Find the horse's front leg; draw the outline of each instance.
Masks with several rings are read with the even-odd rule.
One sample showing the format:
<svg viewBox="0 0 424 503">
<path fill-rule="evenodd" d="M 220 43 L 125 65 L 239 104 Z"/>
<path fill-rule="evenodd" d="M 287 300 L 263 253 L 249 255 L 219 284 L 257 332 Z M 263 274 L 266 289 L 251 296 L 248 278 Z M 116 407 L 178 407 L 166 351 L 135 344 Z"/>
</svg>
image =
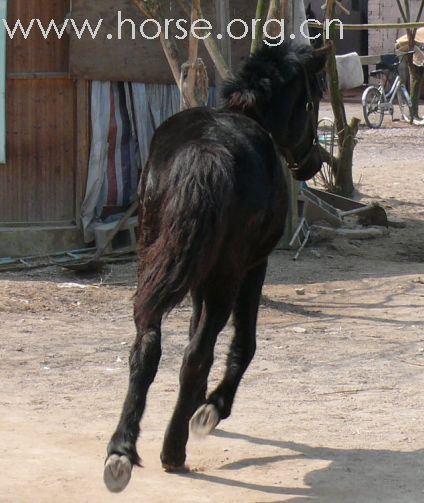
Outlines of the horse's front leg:
<svg viewBox="0 0 424 503">
<path fill-rule="evenodd" d="M 235 332 L 227 360 L 226 370 L 223 380 L 207 399 L 205 404 L 198 409 L 191 422 L 191 429 L 197 436 L 204 436 L 210 433 L 222 419 L 226 419 L 230 414 L 238 386 L 255 353 L 256 345 L 256 332 L 257 316 L 262 288 L 265 277 L 267 265 L 266 261 L 247 273 L 242 283 L 233 312 Z"/>
<path fill-rule="evenodd" d="M 145 408 L 147 392 L 155 377 L 161 356 L 161 334 L 160 321 L 145 329 L 138 329 L 136 339 L 131 351 L 129 362 L 130 371 L 128 392 L 126 397 L 118 426 L 109 443 L 107 450 L 108 455 L 104 470 L 104 481 L 108 489 L 113 492 L 120 492 L 126 487 L 131 477 L 131 472 L 134 465 L 140 466 L 141 461 L 136 450 L 136 444 L 140 430 L 139 424 Z M 136 325 L 141 326 L 135 315 Z"/>
</svg>

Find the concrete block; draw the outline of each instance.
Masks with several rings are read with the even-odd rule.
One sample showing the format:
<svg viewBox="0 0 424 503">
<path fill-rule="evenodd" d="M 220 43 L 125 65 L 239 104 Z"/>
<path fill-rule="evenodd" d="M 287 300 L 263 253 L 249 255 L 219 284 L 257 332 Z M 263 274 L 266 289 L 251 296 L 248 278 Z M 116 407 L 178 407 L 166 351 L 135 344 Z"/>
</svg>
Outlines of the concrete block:
<svg viewBox="0 0 424 503">
<path fill-rule="evenodd" d="M 137 248 L 138 224 L 138 217 L 135 216 L 129 219 L 124 226 L 107 246 L 105 250 L 105 254 L 109 254 L 117 252 L 124 253 L 128 253 L 135 252 Z M 94 229 L 96 245 L 97 249 L 103 248 L 107 241 L 110 234 L 118 224 L 119 220 L 115 222 L 95 225 Z"/>
<path fill-rule="evenodd" d="M 14 227 L 0 226 L 0 257 L 17 257 L 44 256 L 55 253 L 82 248 L 85 246 L 83 239 L 82 231 L 75 226 L 68 225 L 46 226 L 31 225 L 31 226 Z"/>
</svg>

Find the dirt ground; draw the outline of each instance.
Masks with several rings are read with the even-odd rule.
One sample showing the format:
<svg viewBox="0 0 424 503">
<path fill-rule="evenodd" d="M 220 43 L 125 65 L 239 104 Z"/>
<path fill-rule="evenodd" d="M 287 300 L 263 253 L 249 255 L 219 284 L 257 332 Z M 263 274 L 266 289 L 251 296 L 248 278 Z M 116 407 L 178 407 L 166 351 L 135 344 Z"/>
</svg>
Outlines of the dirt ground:
<svg viewBox="0 0 424 503">
<path fill-rule="evenodd" d="M 131 316 L 131 298 L 135 289 L 135 262 L 105 266 L 104 272 L 86 277 L 55 268 L 1 274 L 0 283 L 0 503 L 130 502 L 173 503 L 229 502 L 412 503 L 424 502 L 424 128 L 387 123 L 380 131 L 360 130 L 354 172 L 359 200 L 380 202 L 391 215 L 404 221 L 405 228 L 391 228 L 390 236 L 369 241 L 339 240 L 307 247 L 296 264 L 292 252 L 278 251 L 271 258 L 260 314 L 257 354 L 239 390 L 232 416 L 204 441 L 189 440 L 188 459 L 192 472 L 185 475 L 164 474 L 158 460 L 163 434 L 176 398 L 178 370 L 186 340 L 190 309 L 188 303 L 175 310 L 165 323 L 163 353 L 160 371 L 150 393 L 139 446 L 145 468 L 135 470 L 130 485 L 122 495 L 111 496 L 103 486 L 102 471 L 107 441 L 117 422 L 127 383 L 127 356 L 134 332 Z M 220 378 L 231 331 L 229 326 L 219 339 L 211 386 Z M 359 113 L 358 106 L 349 105 L 349 113 Z"/>
</svg>

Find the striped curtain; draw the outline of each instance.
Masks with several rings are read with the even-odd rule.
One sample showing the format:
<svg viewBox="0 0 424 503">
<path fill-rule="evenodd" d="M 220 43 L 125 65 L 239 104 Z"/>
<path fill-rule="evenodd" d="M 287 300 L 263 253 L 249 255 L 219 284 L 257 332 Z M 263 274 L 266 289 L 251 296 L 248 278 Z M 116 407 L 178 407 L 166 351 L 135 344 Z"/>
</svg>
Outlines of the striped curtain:
<svg viewBox="0 0 424 503">
<path fill-rule="evenodd" d="M 179 111 L 180 101 L 180 94 L 176 85 L 169 85 L 115 82 L 105 82 L 93 81 L 92 86 L 91 111 L 92 134 L 90 160 L 86 196 L 82 206 L 82 219 L 85 239 L 87 243 L 94 239 L 93 225 L 101 221 L 101 217 L 106 207 L 125 209 L 135 200 L 140 173 L 147 160 L 151 140 L 156 129 L 168 118 Z M 215 106 L 216 102 L 215 88 L 210 89 L 209 106 Z"/>
<path fill-rule="evenodd" d="M 105 206 L 114 207 L 126 207 L 132 203 L 137 186 L 138 176 L 141 165 L 137 137 L 132 116 L 131 87 L 129 83 L 118 82 L 111 83 L 109 97 L 110 102 L 109 115 L 107 166 L 106 175 L 103 180 L 102 190 L 97 205 L 97 212 L 99 216 Z"/>
</svg>

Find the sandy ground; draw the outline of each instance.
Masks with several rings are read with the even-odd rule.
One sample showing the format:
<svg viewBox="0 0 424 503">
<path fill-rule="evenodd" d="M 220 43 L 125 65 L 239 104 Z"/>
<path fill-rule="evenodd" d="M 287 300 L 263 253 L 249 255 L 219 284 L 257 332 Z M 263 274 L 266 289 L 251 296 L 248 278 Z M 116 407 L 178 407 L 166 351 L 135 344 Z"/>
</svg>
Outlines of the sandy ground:
<svg viewBox="0 0 424 503">
<path fill-rule="evenodd" d="M 86 278 L 54 268 L 25 272 L 3 273 L 0 279 L 0 503 L 64 502 L 225 502 L 416 503 L 424 501 L 424 307 L 424 129 L 389 123 L 379 131 L 360 130 L 355 160 L 355 176 L 360 200 L 381 202 L 390 214 L 405 221 L 406 227 L 391 229 L 390 236 L 371 241 L 335 241 L 306 248 L 297 264 L 291 252 L 277 252 L 272 256 L 260 313 L 257 354 L 239 390 L 232 417 L 204 442 L 190 439 L 188 451 L 191 474 L 170 476 L 161 470 L 159 459 L 162 437 L 176 397 L 178 370 L 186 340 L 190 309 L 188 303 L 175 310 L 164 325 L 164 354 L 157 379 L 151 390 L 139 446 L 145 468 L 135 470 L 131 484 L 123 495 L 111 496 L 102 485 L 102 469 L 107 441 L 117 422 L 127 383 L 127 355 L 134 333 L 131 316 L 131 299 L 135 286 L 135 263 L 108 265 L 103 272 Z M 219 339 L 211 386 L 220 378 L 231 331 L 229 326 Z M 358 106 L 349 105 L 349 113 L 358 112 Z M 69 282 L 85 286 L 69 288 Z M 304 295 L 295 292 L 304 287 Z"/>
</svg>

